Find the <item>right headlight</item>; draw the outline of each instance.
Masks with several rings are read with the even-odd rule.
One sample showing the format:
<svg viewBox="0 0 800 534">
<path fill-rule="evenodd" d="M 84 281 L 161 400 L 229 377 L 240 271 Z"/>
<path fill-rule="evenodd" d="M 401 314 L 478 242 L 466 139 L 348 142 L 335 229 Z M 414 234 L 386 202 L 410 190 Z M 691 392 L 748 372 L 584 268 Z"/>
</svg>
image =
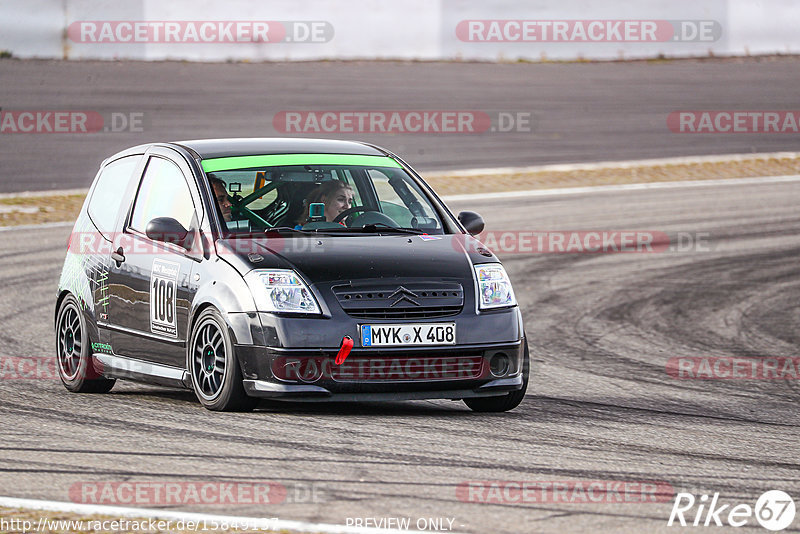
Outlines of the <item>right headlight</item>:
<svg viewBox="0 0 800 534">
<path fill-rule="evenodd" d="M 478 284 L 478 297 L 479 309 L 489 309 L 513 306 L 517 304 L 511 283 L 506 272 L 501 264 L 497 263 L 476 265 L 474 267 Z"/>
<path fill-rule="evenodd" d="M 244 278 L 252 293 L 258 310 L 266 312 L 276 312 L 320 314 L 320 309 L 311 291 L 294 270 L 270 269 L 272 270 L 255 270 L 248 273 Z"/>
</svg>

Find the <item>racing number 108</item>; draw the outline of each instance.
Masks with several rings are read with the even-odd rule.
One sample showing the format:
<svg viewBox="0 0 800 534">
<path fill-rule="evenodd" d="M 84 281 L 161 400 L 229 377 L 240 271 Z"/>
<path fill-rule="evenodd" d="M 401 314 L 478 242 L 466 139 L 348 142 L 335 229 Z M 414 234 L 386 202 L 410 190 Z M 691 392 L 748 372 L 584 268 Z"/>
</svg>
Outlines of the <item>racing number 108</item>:
<svg viewBox="0 0 800 534">
<path fill-rule="evenodd" d="M 173 323 L 173 303 L 175 287 L 174 282 L 170 280 L 160 279 L 156 278 L 153 282 L 153 288 L 155 300 L 155 315 L 157 320 L 161 321 L 165 321 L 170 324 Z"/>
</svg>

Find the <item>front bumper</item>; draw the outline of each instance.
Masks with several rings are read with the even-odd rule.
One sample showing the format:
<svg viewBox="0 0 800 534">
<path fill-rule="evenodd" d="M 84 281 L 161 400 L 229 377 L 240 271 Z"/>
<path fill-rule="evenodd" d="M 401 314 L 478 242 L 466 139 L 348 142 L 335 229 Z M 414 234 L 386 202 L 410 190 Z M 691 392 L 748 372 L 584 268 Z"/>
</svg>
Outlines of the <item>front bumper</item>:
<svg viewBox="0 0 800 534">
<path fill-rule="evenodd" d="M 521 389 L 523 385 L 522 370 L 523 347 L 521 341 L 513 343 L 490 344 L 436 348 L 354 349 L 342 366 L 334 364 L 335 351 L 300 349 L 287 349 L 237 345 L 236 350 L 244 378 L 244 386 L 249 396 L 314 401 L 455 399 L 501 395 L 508 392 Z M 506 357 L 509 366 L 500 372 L 489 363 L 499 356 Z"/>
<path fill-rule="evenodd" d="M 237 313 L 228 315 L 246 391 L 250 396 L 317 401 L 432 399 L 455 399 L 499 395 L 522 388 L 523 331 L 521 314 L 518 307 L 481 312 L 471 311 L 475 305 L 472 292 L 467 291 L 462 314 L 442 318 L 405 320 L 405 322 L 457 322 L 455 346 L 362 347 L 359 342 L 360 324 L 393 324 L 400 321 L 357 319 L 346 314 L 340 306 L 334 306 L 326 311 L 329 315 L 302 317 L 263 313 Z M 333 364 L 341 340 L 346 334 L 357 342 L 343 366 Z M 506 354 L 509 364 L 503 373 L 492 373 L 489 362 L 496 353 Z M 326 297 L 334 298 L 325 285 L 321 290 Z"/>
<path fill-rule="evenodd" d="M 419 391 L 392 391 L 363 393 L 335 393 L 323 387 L 310 385 L 293 385 L 257 380 L 243 380 L 245 390 L 249 396 L 307 402 L 392 401 L 434 399 L 444 399 L 459 400 L 464 398 L 485 397 L 495 396 L 521 389 L 523 385 L 522 374 L 515 377 L 492 380 L 474 389 L 427 390 Z"/>
</svg>

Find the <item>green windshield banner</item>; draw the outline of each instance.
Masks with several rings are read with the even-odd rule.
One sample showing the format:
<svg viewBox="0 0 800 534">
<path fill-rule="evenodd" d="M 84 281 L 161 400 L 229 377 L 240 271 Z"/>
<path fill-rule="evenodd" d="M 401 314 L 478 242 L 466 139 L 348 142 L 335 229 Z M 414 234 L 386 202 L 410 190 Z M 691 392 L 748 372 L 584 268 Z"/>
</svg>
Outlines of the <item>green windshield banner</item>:
<svg viewBox="0 0 800 534">
<path fill-rule="evenodd" d="M 278 166 L 309 165 L 335 165 L 401 168 L 400 164 L 392 158 L 384 156 L 351 155 L 343 154 L 278 154 L 274 155 L 239 156 L 207 159 L 202 161 L 203 171 L 208 172 Z"/>
</svg>

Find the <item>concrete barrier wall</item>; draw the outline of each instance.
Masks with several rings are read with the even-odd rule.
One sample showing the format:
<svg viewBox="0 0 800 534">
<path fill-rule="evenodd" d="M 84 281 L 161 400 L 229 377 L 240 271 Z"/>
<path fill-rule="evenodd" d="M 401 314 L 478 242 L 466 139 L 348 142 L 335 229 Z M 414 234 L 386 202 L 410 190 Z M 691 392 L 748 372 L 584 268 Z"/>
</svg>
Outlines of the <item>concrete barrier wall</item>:
<svg viewBox="0 0 800 534">
<path fill-rule="evenodd" d="M 386 0 L 229 0 L 134 0 L 124 3 L 106 0 L 6 0 L 0 4 L 0 49 L 22 58 L 113 59 L 217 61 L 234 60 L 269 61 L 327 59 L 513 60 L 557 60 L 719 56 L 757 54 L 800 54 L 800 4 L 794 0 L 651 0 L 647 2 L 572 0 L 409 0 L 398 2 Z M 165 35 L 169 21 L 174 32 Z M 139 22 L 138 40 L 134 23 Z"/>
</svg>

